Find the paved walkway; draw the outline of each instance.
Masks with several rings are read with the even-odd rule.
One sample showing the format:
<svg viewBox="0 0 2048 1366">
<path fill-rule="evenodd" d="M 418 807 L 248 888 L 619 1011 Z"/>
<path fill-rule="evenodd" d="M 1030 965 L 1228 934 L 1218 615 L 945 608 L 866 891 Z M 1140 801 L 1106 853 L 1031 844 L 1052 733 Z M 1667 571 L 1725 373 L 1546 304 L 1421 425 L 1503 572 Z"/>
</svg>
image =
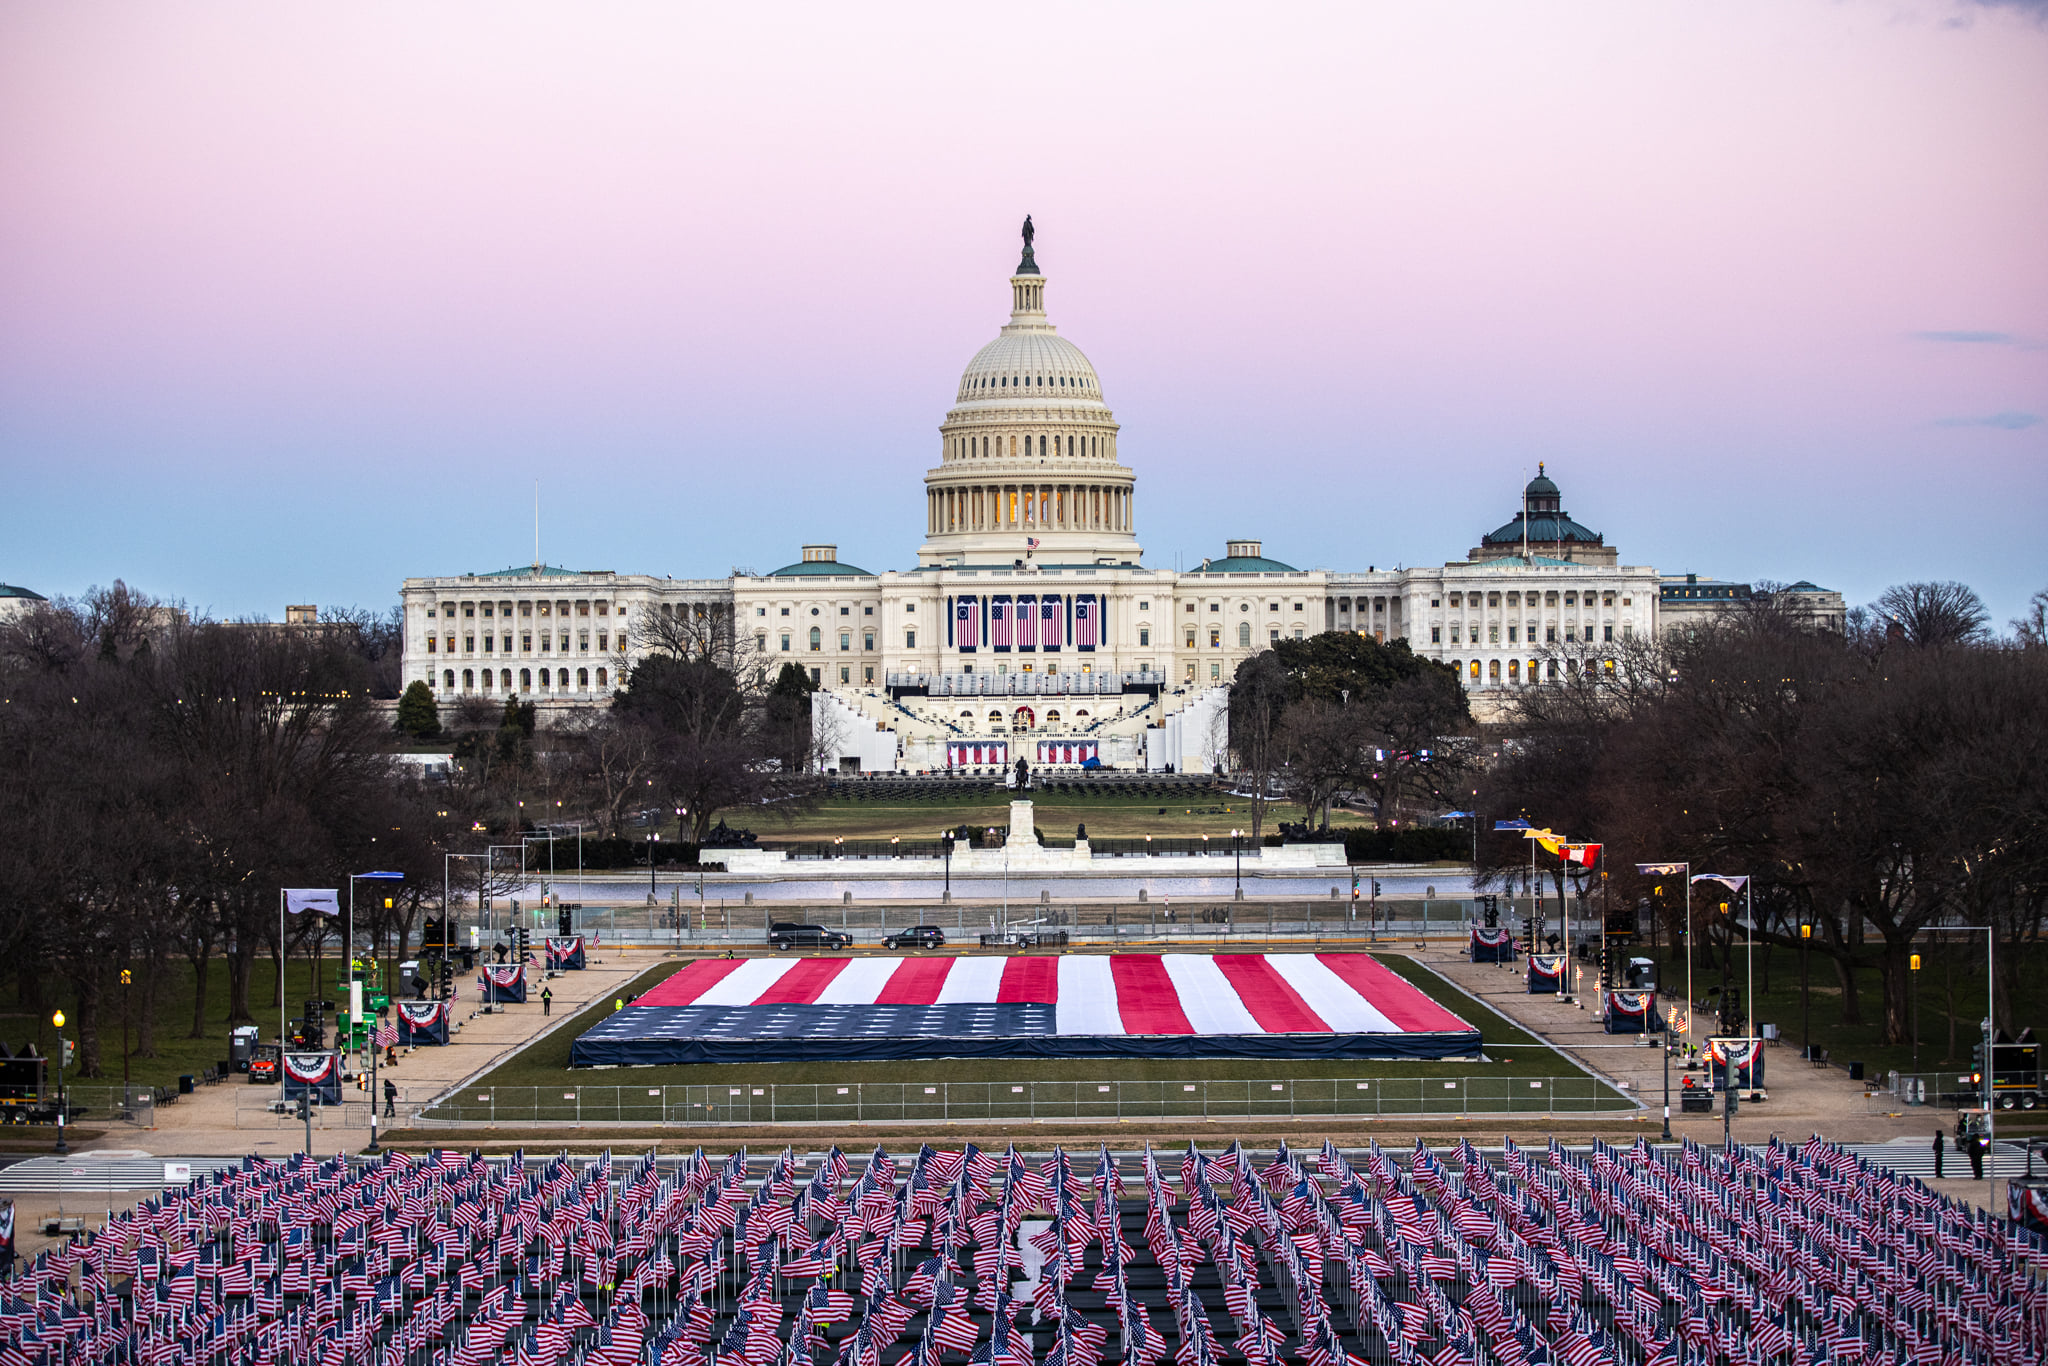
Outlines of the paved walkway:
<svg viewBox="0 0 2048 1366">
<path fill-rule="evenodd" d="M 403 1122 L 404 1106 L 424 1104 L 451 1086 L 494 1066 L 551 1029 L 562 1028 L 592 1003 L 612 998 L 639 974 L 671 955 L 661 950 L 592 950 L 586 970 L 561 974 L 531 986 L 528 1004 L 496 1006 L 490 1014 L 476 1013 L 479 998 L 473 985 L 461 987 L 455 1018 L 462 1024 L 447 1046 L 401 1050 L 397 1068 L 378 1067 L 378 1088 L 389 1077 L 401 1087 L 401 1120 L 379 1122 L 386 1129 Z M 279 1154 L 294 1152 L 305 1146 L 304 1127 L 296 1117 L 271 1116 L 264 1107 L 277 1096 L 275 1089 L 232 1080 L 201 1089 L 156 1112 L 154 1130 L 109 1129 L 91 1148 L 138 1150 L 160 1156 Z M 329 1113 L 315 1119 L 312 1148 L 321 1154 L 358 1151 L 370 1141 L 367 1104 L 349 1104 L 340 1117 Z M 545 1016 L 537 995 L 542 984 L 553 990 L 552 1013 Z M 369 1093 L 344 1088 L 345 1101 L 364 1101 Z"/>
</svg>

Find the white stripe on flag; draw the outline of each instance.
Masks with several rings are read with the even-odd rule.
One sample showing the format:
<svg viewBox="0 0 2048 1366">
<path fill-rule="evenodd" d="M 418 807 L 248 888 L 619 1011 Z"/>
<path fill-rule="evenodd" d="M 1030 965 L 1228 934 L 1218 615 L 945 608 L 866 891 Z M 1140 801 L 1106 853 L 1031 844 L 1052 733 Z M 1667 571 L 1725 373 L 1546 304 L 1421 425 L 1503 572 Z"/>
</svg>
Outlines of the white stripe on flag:
<svg viewBox="0 0 2048 1366">
<path fill-rule="evenodd" d="M 1275 953 L 1267 956 L 1267 961 L 1333 1031 L 1341 1033 L 1404 1032 L 1314 955 L 1302 953 Z"/>
<path fill-rule="evenodd" d="M 1231 986 L 1210 954 L 1164 954 L 1162 961 L 1178 995 L 1180 1005 L 1197 1035 L 1260 1034 L 1264 1032 Z"/>
<path fill-rule="evenodd" d="M 955 958 L 937 996 L 937 1004 L 986 1004 L 996 1002 L 1006 958 Z"/>
<path fill-rule="evenodd" d="M 1060 1035 L 1109 1035 L 1125 1033 L 1108 956 L 1063 956 L 1057 963 L 1058 995 L 1056 1033 Z"/>
<path fill-rule="evenodd" d="M 695 1005 L 735 1007 L 751 1005 L 795 965 L 796 960 L 780 958 L 754 958 L 748 960 L 697 999 Z"/>
<path fill-rule="evenodd" d="M 816 1003 L 822 1005 L 873 1005 L 891 976 L 905 960 L 899 957 L 851 959 L 817 997 Z"/>
</svg>

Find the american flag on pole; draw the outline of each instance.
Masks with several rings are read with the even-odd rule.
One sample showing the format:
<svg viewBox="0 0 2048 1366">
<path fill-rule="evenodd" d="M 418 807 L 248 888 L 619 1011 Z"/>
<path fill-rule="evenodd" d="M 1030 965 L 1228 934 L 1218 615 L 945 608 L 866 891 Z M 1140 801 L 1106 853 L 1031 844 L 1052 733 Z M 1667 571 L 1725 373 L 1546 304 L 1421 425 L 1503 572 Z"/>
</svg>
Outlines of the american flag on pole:
<svg viewBox="0 0 2048 1366">
<path fill-rule="evenodd" d="M 398 1031 L 395 1022 L 389 1019 L 380 1019 L 375 1032 L 375 1046 L 379 1048 L 394 1048 L 398 1041 Z"/>
<path fill-rule="evenodd" d="M 1016 643 L 1019 649 L 1035 649 L 1038 638 L 1038 613 L 1035 598 L 1027 595 L 1019 597 L 1016 604 Z"/>
<path fill-rule="evenodd" d="M 1040 596 L 1038 605 L 1040 648 L 1046 651 L 1056 651 L 1062 643 L 1063 629 L 1063 619 L 1061 611 L 1061 599 L 1056 595 Z"/>
<path fill-rule="evenodd" d="M 1013 606 L 1006 598 L 998 597 L 990 603 L 990 645 L 997 650 L 1008 650 L 1012 644 L 1011 622 L 1008 616 Z"/>
</svg>

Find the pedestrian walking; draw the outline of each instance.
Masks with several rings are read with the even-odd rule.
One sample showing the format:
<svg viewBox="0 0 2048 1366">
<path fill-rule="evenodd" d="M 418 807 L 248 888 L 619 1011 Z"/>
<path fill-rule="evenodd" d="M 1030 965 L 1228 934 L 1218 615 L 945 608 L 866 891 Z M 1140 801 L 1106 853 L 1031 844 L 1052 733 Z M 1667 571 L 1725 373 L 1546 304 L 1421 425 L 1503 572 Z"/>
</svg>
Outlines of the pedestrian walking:
<svg viewBox="0 0 2048 1366">
<path fill-rule="evenodd" d="M 1934 1178 L 1938 1180 L 1944 1177 L 1944 1154 L 1946 1145 L 1944 1133 L 1937 1129 L 1935 1133 L 1932 1146 L 1934 1158 Z"/>
<path fill-rule="evenodd" d="M 385 1105 L 384 1115 L 388 1118 L 395 1118 L 395 1104 L 397 1093 L 396 1083 L 388 1078 L 383 1081 L 383 1090 Z"/>
<path fill-rule="evenodd" d="M 551 1014 L 552 988 L 543 987 L 540 995 L 544 1016 Z"/>
<path fill-rule="evenodd" d="M 1984 1161 L 1989 1149 L 1989 1140 L 1980 1129 L 1973 1131 L 1968 1142 L 1968 1155 L 1972 1168 L 1973 1180 L 1982 1180 L 1984 1175 Z"/>
</svg>

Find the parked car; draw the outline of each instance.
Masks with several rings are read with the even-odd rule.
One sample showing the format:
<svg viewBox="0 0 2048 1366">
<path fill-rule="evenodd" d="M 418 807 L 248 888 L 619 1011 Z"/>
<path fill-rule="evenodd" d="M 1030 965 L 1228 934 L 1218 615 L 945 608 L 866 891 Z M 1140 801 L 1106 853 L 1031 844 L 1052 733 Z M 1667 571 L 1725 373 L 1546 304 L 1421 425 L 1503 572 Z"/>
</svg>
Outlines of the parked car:
<svg viewBox="0 0 2048 1366">
<path fill-rule="evenodd" d="M 768 931 L 768 944 L 777 951 L 805 947 L 834 949 L 852 947 L 852 937 L 846 933 L 831 931 L 817 925 L 782 922 L 770 924 Z"/>
<path fill-rule="evenodd" d="M 926 924 L 914 926 L 885 937 L 883 941 L 884 947 L 891 949 L 908 948 L 934 948 L 943 946 L 946 941 L 942 930 L 939 926 Z"/>
</svg>

